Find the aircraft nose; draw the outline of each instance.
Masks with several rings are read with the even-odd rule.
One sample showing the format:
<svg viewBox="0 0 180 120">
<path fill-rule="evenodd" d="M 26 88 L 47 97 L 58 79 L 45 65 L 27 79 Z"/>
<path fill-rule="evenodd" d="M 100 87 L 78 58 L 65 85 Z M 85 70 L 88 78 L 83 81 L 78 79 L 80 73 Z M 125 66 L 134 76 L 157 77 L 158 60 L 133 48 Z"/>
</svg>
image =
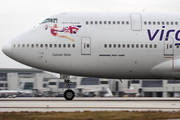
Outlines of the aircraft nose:
<svg viewBox="0 0 180 120">
<path fill-rule="evenodd" d="M 2 48 L 3 53 L 8 56 L 11 57 L 12 52 L 11 49 L 11 40 L 10 40 L 6 43 L 5 44 Z"/>
</svg>

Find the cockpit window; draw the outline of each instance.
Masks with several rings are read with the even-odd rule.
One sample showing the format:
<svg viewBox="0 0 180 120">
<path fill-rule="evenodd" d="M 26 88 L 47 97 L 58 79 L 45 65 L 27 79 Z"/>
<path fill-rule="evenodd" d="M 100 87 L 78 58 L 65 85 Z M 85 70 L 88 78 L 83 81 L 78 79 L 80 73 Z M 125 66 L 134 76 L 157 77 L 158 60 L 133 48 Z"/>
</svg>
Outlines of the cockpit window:
<svg viewBox="0 0 180 120">
<path fill-rule="evenodd" d="M 45 23 L 57 23 L 58 19 L 57 21 L 57 18 L 48 18 L 46 19 L 40 24 Z"/>
<path fill-rule="evenodd" d="M 53 21 L 53 23 L 57 23 L 57 18 L 54 18 Z"/>
<path fill-rule="evenodd" d="M 48 18 L 46 19 L 41 23 L 47 23 L 50 19 L 51 18 Z"/>
</svg>

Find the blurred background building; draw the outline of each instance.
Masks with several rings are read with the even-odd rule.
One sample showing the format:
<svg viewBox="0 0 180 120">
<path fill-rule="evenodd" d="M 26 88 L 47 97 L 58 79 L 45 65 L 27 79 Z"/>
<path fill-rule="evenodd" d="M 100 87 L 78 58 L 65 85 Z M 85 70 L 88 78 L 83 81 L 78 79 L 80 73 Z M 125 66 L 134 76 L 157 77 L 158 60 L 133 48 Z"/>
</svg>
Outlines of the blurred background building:
<svg viewBox="0 0 180 120">
<path fill-rule="evenodd" d="M 87 97 L 102 96 L 106 97 L 115 96 L 119 97 L 128 96 L 132 96 L 153 97 L 178 97 L 180 92 L 180 81 L 168 80 L 134 80 L 130 79 L 130 80 L 105 79 L 93 78 L 79 77 L 73 76 L 72 75 L 71 80 L 73 84 L 71 87 L 76 93 L 78 97 Z M 0 91 L 3 90 L 16 90 L 20 87 L 24 90 L 30 90 L 34 91 L 32 96 L 63 96 L 63 94 L 64 80 L 60 79 L 54 75 L 50 73 L 41 70 L 35 69 L 0 69 Z M 22 86 L 19 85 L 23 83 L 25 84 Z"/>
</svg>

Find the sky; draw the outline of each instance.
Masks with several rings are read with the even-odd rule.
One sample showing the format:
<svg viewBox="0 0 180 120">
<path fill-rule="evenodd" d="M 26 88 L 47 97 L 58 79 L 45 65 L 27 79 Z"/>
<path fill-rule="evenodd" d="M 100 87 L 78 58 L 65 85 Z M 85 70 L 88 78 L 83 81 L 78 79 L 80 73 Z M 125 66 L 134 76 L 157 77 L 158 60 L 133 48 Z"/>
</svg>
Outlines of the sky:
<svg viewBox="0 0 180 120">
<path fill-rule="evenodd" d="M 101 11 L 106 12 L 147 12 L 180 13 L 180 0 L 0 0 L 0 49 L 1 49 L 4 44 L 9 40 L 18 35 L 30 29 L 35 26 L 36 26 L 46 18 L 54 14 L 63 12 L 78 11 L 84 11 L 82 12 L 90 11 L 97 12 Z M 0 50 L 0 68 L 31 68 L 27 66 L 22 64 L 15 61 L 3 54 L 4 53 Z"/>
</svg>

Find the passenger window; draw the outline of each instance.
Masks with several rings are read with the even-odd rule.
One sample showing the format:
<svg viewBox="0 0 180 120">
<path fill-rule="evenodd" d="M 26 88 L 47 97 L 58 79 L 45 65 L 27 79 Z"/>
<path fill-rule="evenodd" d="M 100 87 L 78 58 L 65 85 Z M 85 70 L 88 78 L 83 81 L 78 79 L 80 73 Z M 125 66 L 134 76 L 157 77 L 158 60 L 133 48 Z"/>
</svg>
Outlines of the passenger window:
<svg viewBox="0 0 180 120">
<path fill-rule="evenodd" d="M 175 22 L 175 25 L 178 25 L 178 22 Z"/>
<path fill-rule="evenodd" d="M 157 46 L 158 45 L 154 44 L 154 48 L 157 48 Z"/>
<path fill-rule="evenodd" d="M 86 21 L 86 25 L 88 25 L 88 21 Z"/>
<path fill-rule="evenodd" d="M 31 47 L 34 48 L 34 44 L 32 44 Z"/>
<path fill-rule="evenodd" d="M 116 44 L 114 44 L 114 48 L 116 48 Z"/>
<path fill-rule="evenodd" d="M 172 48 L 172 44 L 170 44 L 170 48 Z"/>
<path fill-rule="evenodd" d="M 173 25 L 173 22 L 171 22 L 171 25 Z"/>
<path fill-rule="evenodd" d="M 150 48 L 152 48 L 152 44 L 150 44 Z"/>
<path fill-rule="evenodd" d="M 127 44 L 127 48 L 131 47 L 129 46 L 131 45 Z"/>
<path fill-rule="evenodd" d="M 27 48 L 31 47 L 29 46 L 31 45 L 27 44 Z"/>
<path fill-rule="evenodd" d="M 148 48 L 148 45 L 146 43 L 145 48 Z"/>
<path fill-rule="evenodd" d="M 117 21 L 117 24 L 120 24 L 120 21 Z"/>
<path fill-rule="evenodd" d="M 70 44 L 68 44 L 68 48 L 70 48 Z"/>
<path fill-rule="evenodd" d="M 16 46 L 14 43 L 13 47 L 15 48 Z"/>
<path fill-rule="evenodd" d="M 90 24 L 93 24 L 93 21 L 91 21 Z"/>
<path fill-rule="evenodd" d="M 160 22 L 158 20 L 157 24 L 160 25 Z"/>
<path fill-rule="evenodd" d="M 46 43 L 45 45 L 46 49 L 48 46 Z"/>
<path fill-rule="evenodd" d="M 150 26 L 151 24 L 150 20 L 149 22 L 148 22 Z"/>
<path fill-rule="evenodd" d="M 169 22 L 166 22 L 167 25 L 169 25 Z"/>
<path fill-rule="evenodd" d="M 64 49 L 66 46 L 66 44 L 63 44 Z"/>
<path fill-rule="evenodd" d="M 107 44 L 104 44 L 104 47 L 107 48 Z"/>
<path fill-rule="evenodd" d="M 147 25 L 147 23 L 148 22 L 144 21 L 144 25 Z"/>
<path fill-rule="evenodd" d="M 162 22 L 162 25 L 164 25 L 164 22 Z"/>
<path fill-rule="evenodd" d="M 104 21 L 104 24 L 106 24 L 106 21 Z"/>
<path fill-rule="evenodd" d="M 61 44 L 59 44 L 59 48 L 61 48 Z"/>
<path fill-rule="evenodd" d="M 54 48 L 58 47 L 57 46 L 57 44 L 54 44 Z"/>
<path fill-rule="evenodd" d="M 109 48 L 111 48 L 111 44 L 109 44 Z"/>
<path fill-rule="evenodd" d="M 109 21 L 108 24 L 111 24 L 111 21 Z"/>
<path fill-rule="evenodd" d="M 121 44 L 118 44 L 118 48 L 122 47 L 121 46 Z"/>
<path fill-rule="evenodd" d="M 89 46 L 91 45 L 87 44 L 87 48 L 91 47 Z"/>
<path fill-rule="evenodd" d="M 124 24 L 124 21 L 122 21 L 122 24 Z"/>
<path fill-rule="evenodd" d="M 73 44 L 73 48 L 75 48 L 75 44 Z"/>
<path fill-rule="evenodd" d="M 177 48 L 179 48 L 179 45 L 176 45 Z"/>
<path fill-rule="evenodd" d="M 143 44 L 141 44 L 141 48 L 143 48 Z"/>
<path fill-rule="evenodd" d="M 134 44 L 132 44 L 131 47 L 134 48 Z"/>
<path fill-rule="evenodd" d="M 36 48 L 40 47 L 38 46 L 40 45 L 36 44 Z"/>
<path fill-rule="evenodd" d="M 129 21 L 126 21 L 127 26 L 129 23 Z"/>
<path fill-rule="evenodd" d="M 50 44 L 49 47 L 52 48 L 52 44 Z"/>
<path fill-rule="evenodd" d="M 113 21 L 113 25 L 114 24 L 117 22 Z"/>
<path fill-rule="evenodd" d="M 154 21 L 153 24 L 154 25 L 157 23 Z"/>
<path fill-rule="evenodd" d="M 43 48 L 43 44 L 39 45 L 42 47 L 40 48 Z"/>
<path fill-rule="evenodd" d="M 97 20 L 96 22 L 95 20 L 95 24 L 98 24 Z"/>
<path fill-rule="evenodd" d="M 136 48 L 139 48 L 139 44 L 136 44 Z"/>
<path fill-rule="evenodd" d="M 123 48 L 125 48 L 125 44 L 123 44 Z"/>
<path fill-rule="evenodd" d="M 99 21 L 99 24 L 102 24 L 102 21 Z"/>
<path fill-rule="evenodd" d="M 24 49 L 25 45 L 25 44 L 23 44 L 22 46 Z"/>
</svg>

